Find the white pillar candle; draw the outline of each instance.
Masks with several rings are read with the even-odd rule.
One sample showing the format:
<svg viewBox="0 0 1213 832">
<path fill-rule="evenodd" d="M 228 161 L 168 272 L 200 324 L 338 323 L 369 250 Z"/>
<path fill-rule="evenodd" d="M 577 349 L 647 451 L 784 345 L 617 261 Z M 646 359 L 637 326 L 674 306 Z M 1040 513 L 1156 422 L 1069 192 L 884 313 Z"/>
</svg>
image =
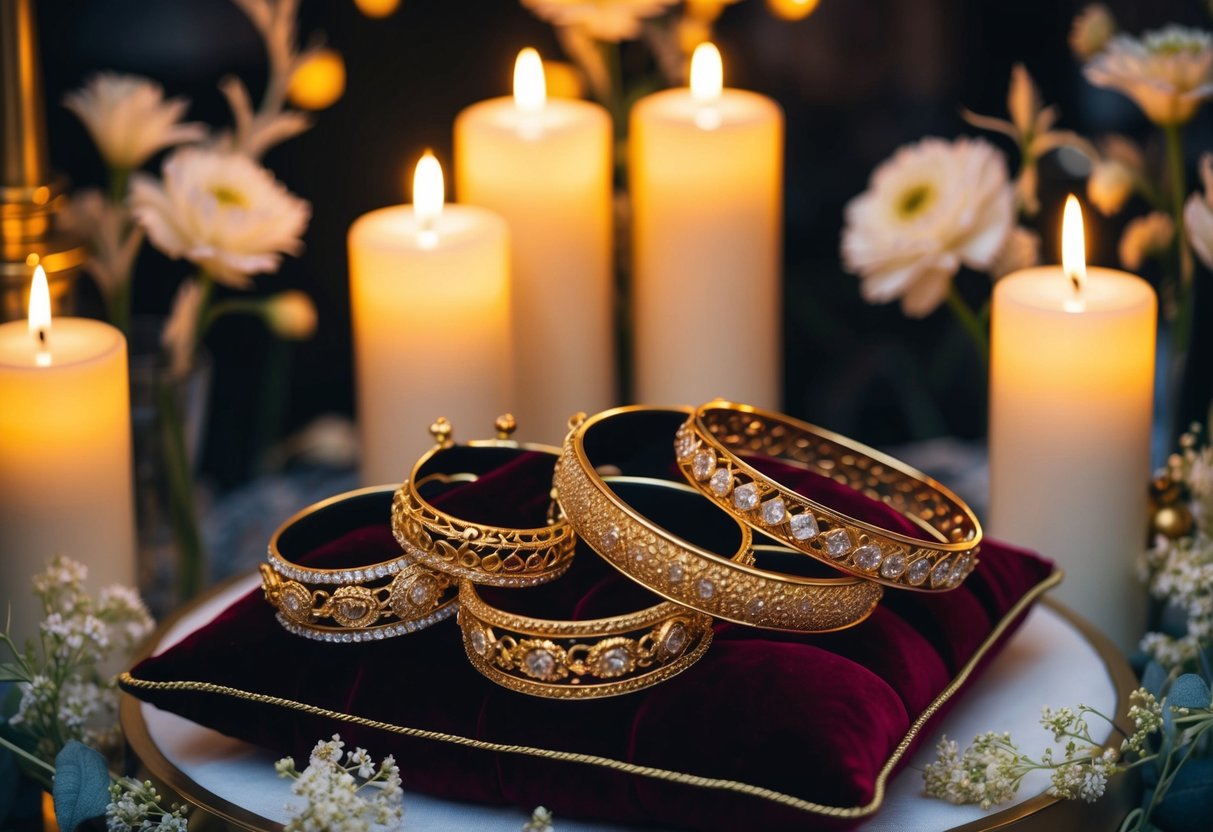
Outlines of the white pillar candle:
<svg viewBox="0 0 1213 832">
<path fill-rule="evenodd" d="M 701 403 L 718 395 L 773 409 L 781 405 L 781 255 L 783 119 L 779 106 L 761 94 L 722 87 L 719 53 L 708 43 L 697 48 L 691 66 L 691 88 L 662 91 L 643 98 L 632 110 L 630 158 L 634 259 L 635 398 L 641 402 Z"/>
<path fill-rule="evenodd" d="M 514 70 L 514 96 L 478 102 L 460 113 L 454 124 L 456 195 L 461 202 L 484 206 L 504 216 L 510 231 L 515 403 L 520 437 L 559 444 L 567 430 L 567 418 L 576 411 L 597 412 L 615 404 L 612 260 L 611 120 L 604 107 L 581 100 L 547 100 L 542 62 L 534 49 L 520 53 Z"/>
<path fill-rule="evenodd" d="M 463 205 L 443 205 L 443 180 L 437 160 L 427 154 L 418 165 L 414 181 L 414 204 L 378 209 L 357 219 L 349 231 L 350 286 L 359 424 L 361 435 L 361 477 L 364 484 L 400 483 L 422 452 L 434 442 L 426 430 L 438 415 L 450 419 L 458 437 L 490 436 L 494 418 L 511 407 L 507 226 L 503 219 L 486 209 Z"/>
<path fill-rule="evenodd" d="M 1081 214 L 1067 205 L 1063 247 L 1065 265 L 1027 269 L 1008 276 L 995 283 L 992 312 L 989 445 L 990 467 L 989 534 L 1028 547 L 1056 560 L 1067 573 L 1058 596 L 1110 635 L 1123 650 L 1135 647 L 1144 625 L 1145 588 L 1134 578 L 1135 561 L 1147 543 L 1147 510 L 1156 313 L 1156 294 L 1146 282 L 1131 274 L 1102 268 L 1086 269 L 1083 261 Z"/>
<path fill-rule="evenodd" d="M 82 563 L 89 569 L 88 588 L 94 592 L 115 582 L 133 588 L 136 577 L 129 383 L 126 341 L 119 330 L 101 321 L 73 318 L 50 319 L 45 276 L 38 266 L 31 298 L 31 320 L 0 324 L 0 614 L 12 604 L 12 630 L 18 644 L 36 634 L 42 608 L 33 595 L 30 579 L 58 553 Z"/>
</svg>

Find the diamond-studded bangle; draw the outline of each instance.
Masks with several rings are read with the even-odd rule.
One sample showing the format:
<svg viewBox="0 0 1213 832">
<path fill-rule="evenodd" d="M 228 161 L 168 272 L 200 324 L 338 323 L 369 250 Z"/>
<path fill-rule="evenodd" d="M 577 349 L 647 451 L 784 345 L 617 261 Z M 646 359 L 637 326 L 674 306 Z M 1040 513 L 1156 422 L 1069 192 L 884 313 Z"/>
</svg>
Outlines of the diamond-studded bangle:
<svg viewBox="0 0 1213 832">
<path fill-rule="evenodd" d="M 982 537 L 980 524 L 972 510 L 948 489 L 926 475 L 860 443 L 787 416 L 718 399 L 701 406 L 676 431 L 674 445 L 679 467 L 689 483 L 735 517 L 786 545 L 848 573 L 902 589 L 944 591 L 958 587 L 976 565 Z M 754 456 L 764 456 L 789 462 L 852 488 L 900 513 L 935 540 L 920 539 L 858 519 L 781 484 L 746 461 Z"/>
<path fill-rule="evenodd" d="M 459 590 L 460 604 L 459 621 L 468 658 L 477 670 L 499 685 L 518 692 L 546 698 L 565 699 L 605 698 L 641 690 L 670 678 L 691 666 L 705 653 L 712 639 L 712 618 L 666 600 L 637 612 L 605 618 L 570 621 L 540 619 L 504 611 L 483 601 L 473 583 L 462 580 Z"/>
<path fill-rule="evenodd" d="M 277 529 L 269 542 L 267 562 L 261 565 L 262 587 L 267 601 L 277 610 L 277 621 L 290 633 L 315 640 L 345 643 L 378 640 L 419 630 L 450 617 L 459 606 L 453 580 L 412 562 L 402 554 L 387 561 L 348 568 L 315 568 L 295 563 L 297 554 L 363 526 L 386 522 L 394 486 L 378 486 L 351 491 L 314 504 L 294 515 Z"/>
<path fill-rule="evenodd" d="M 880 585 L 850 576 L 819 578 L 762 568 L 755 563 L 750 529 L 732 516 L 713 510 L 690 487 L 667 482 L 662 490 L 629 490 L 616 478 L 606 481 L 595 466 L 613 466 L 626 474 L 647 467 L 647 473 L 672 473 L 674 458 L 667 441 L 691 412 L 689 408 L 648 408 L 632 406 L 606 411 L 574 425 L 565 443 L 555 480 L 560 504 L 577 534 L 618 570 L 659 595 L 712 616 L 761 628 L 806 632 L 823 632 L 847 628 L 867 619 L 882 597 Z M 628 456 L 642 446 L 653 449 L 638 468 Z M 725 555 L 707 547 L 735 539 L 737 548 Z"/>
<path fill-rule="evenodd" d="M 509 438 L 516 426 L 512 416 L 504 415 L 496 421 L 497 438 L 456 445 L 451 437 L 451 425 L 441 418 L 430 427 L 437 444 L 417 461 L 408 478 L 393 497 L 391 516 L 394 535 L 409 559 L 450 577 L 492 586 L 518 588 L 543 584 L 562 576 L 571 564 L 575 549 L 575 535 L 564 519 L 555 515 L 550 495 L 550 476 L 543 476 L 543 490 L 538 494 L 515 494 L 518 504 L 545 505 L 544 525 L 524 528 L 512 528 L 456 517 L 435 507 L 423 496 L 419 484 L 435 479 L 448 479 L 453 471 L 464 477 L 484 475 L 530 452 L 546 455 L 554 469 L 560 450 L 550 446 L 516 443 Z"/>
</svg>

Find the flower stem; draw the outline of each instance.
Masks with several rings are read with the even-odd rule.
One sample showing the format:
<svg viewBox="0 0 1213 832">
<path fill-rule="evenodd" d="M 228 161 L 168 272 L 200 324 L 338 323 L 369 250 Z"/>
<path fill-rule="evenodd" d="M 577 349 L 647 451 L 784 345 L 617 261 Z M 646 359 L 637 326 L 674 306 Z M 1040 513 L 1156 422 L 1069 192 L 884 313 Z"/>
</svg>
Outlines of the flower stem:
<svg viewBox="0 0 1213 832">
<path fill-rule="evenodd" d="M 43 760 L 34 755 L 0 735 L 0 747 L 4 747 L 29 763 L 43 770 L 48 773 L 53 777 L 55 773 L 55 768 Z"/>
<path fill-rule="evenodd" d="M 1186 353 L 1191 336 L 1192 318 L 1192 288 L 1194 265 L 1188 246 L 1183 214 L 1186 191 L 1185 161 L 1181 126 L 1177 124 L 1164 126 L 1172 216 L 1175 228 L 1174 244 L 1179 266 L 1178 282 L 1176 287 L 1178 310 L 1175 333 L 1177 350 L 1181 354 Z"/>
<path fill-rule="evenodd" d="M 960 294 L 954 281 L 947 296 L 948 306 L 972 340 L 976 348 L 983 367 L 988 369 L 989 355 L 989 343 L 984 326 L 981 320 Z"/>
</svg>

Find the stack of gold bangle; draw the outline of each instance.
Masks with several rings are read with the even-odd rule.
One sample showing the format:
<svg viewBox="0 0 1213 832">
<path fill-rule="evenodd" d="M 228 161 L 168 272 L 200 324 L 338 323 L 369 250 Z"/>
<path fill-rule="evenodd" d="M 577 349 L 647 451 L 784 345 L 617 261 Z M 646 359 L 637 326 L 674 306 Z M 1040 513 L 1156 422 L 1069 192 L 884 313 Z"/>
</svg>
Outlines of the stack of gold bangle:
<svg viewBox="0 0 1213 832">
<path fill-rule="evenodd" d="M 497 438 L 455 445 L 445 419 L 430 427 L 437 444 L 419 459 L 391 501 L 391 528 L 403 552 L 398 558 L 352 569 L 320 569 L 298 565 L 284 552 L 328 523 L 327 515 L 387 497 L 391 488 L 362 489 L 318 504 L 293 517 L 274 535 L 262 574 L 265 593 L 286 630 L 311 638 L 339 642 L 369 641 L 409 632 L 457 614 L 466 654 L 473 666 L 492 681 L 517 692 L 557 699 L 601 698 L 640 690 L 680 673 L 699 659 L 710 646 L 714 618 L 774 630 L 814 633 L 845 629 L 866 620 L 882 598 L 883 587 L 938 592 L 957 588 L 976 566 L 982 533 L 974 512 L 940 483 L 870 448 L 787 416 L 718 399 L 696 408 L 623 407 L 572 420 L 563 448 L 519 444 L 510 438 L 516 424 L 509 415 L 497 419 Z M 477 586 L 518 589 L 552 582 L 571 569 L 578 540 L 658 599 L 636 612 L 585 620 L 555 620 L 510 612 L 486 601 Z M 474 481 L 533 451 L 551 457 L 552 493 L 518 495 L 519 505 L 544 506 L 547 513 L 518 528 L 457 517 L 436 507 L 426 495 L 433 484 Z M 909 534 L 900 526 L 853 516 L 767 474 L 758 456 L 845 484 L 899 514 L 922 535 Z M 779 546 L 755 545 L 755 533 L 774 540 Z M 787 547 L 776 564 L 768 550 Z M 688 485 L 667 480 L 677 469 Z M 722 510 L 705 511 L 703 496 Z"/>
</svg>

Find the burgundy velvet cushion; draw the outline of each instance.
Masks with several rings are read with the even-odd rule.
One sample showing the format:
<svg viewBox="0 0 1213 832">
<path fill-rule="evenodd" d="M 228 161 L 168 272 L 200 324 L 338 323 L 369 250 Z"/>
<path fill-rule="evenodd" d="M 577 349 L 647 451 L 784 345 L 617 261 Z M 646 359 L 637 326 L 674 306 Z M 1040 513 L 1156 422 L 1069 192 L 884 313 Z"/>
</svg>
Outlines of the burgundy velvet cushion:
<svg viewBox="0 0 1213 832">
<path fill-rule="evenodd" d="M 838 828 L 856 825 L 871 810 L 880 774 L 918 718 L 959 674 L 988 663 L 1051 579 L 1052 564 L 1030 553 L 987 541 L 978 568 L 960 589 L 939 594 L 889 590 L 871 618 L 848 631 L 814 635 L 779 633 L 721 623 L 705 657 L 681 675 L 647 690 L 604 700 L 557 701 L 525 696 L 496 686 L 468 665 L 454 620 L 411 635 L 367 644 L 326 644 L 298 638 L 281 630 L 259 590 L 249 593 L 181 643 L 135 666 L 124 686 L 131 694 L 219 731 L 303 760 L 317 740 L 339 731 L 347 743 L 397 757 L 406 788 L 448 798 L 532 808 L 542 803 L 560 815 L 708 830 Z M 657 601 L 582 547 L 568 576 L 543 588 L 483 593 L 496 604 L 551 617 L 591 617 Z M 524 453 L 473 484 L 451 485 L 432 502 L 461 517 L 510 525 L 502 506 L 517 506 L 530 525 L 545 512 L 551 457 Z M 399 552 L 387 522 L 389 497 L 383 497 L 383 522 L 344 530 L 299 559 L 316 566 L 355 566 L 389 559 Z M 922 534 L 894 511 L 826 478 L 768 461 L 768 472 L 824 503 L 910 534 Z M 684 784 L 606 767 L 462 745 L 459 738 L 587 754 L 640 766 L 748 784 L 747 792 Z M 257 704 L 230 693 L 146 688 L 142 682 L 208 682 L 389 723 L 402 731 L 373 729 L 281 705 Z M 797 798 L 797 807 L 754 793 L 762 788 Z M 417 737 L 413 729 L 443 734 L 441 739 Z M 932 720 L 947 712 L 955 697 L 942 703 Z M 1012 619 L 996 639 L 990 635 L 1007 618 Z"/>
</svg>

